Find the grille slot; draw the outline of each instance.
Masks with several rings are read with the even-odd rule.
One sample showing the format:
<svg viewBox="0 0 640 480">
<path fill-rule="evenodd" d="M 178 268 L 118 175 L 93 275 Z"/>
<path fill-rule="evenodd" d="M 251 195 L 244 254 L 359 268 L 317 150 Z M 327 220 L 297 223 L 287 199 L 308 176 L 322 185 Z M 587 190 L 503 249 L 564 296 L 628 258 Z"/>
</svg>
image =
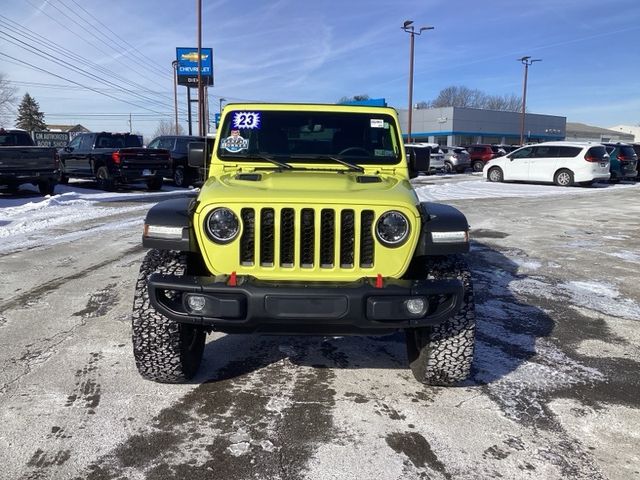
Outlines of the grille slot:
<svg viewBox="0 0 640 480">
<path fill-rule="evenodd" d="M 293 208 L 285 208 L 281 210 L 280 219 L 280 265 L 284 267 L 294 267 L 295 245 L 295 213 Z"/>
<path fill-rule="evenodd" d="M 355 216 L 353 210 L 343 210 L 341 214 L 341 226 L 340 249 L 340 268 L 351 268 L 354 266 L 355 248 Z"/>
<path fill-rule="evenodd" d="M 273 208 L 266 208 L 261 210 L 260 237 L 260 265 L 264 267 L 272 267 L 274 264 L 274 236 L 275 216 Z"/>
<path fill-rule="evenodd" d="M 315 239 L 314 210 L 312 209 L 306 208 L 301 211 L 300 234 L 300 257 L 301 267 L 306 268 L 312 268 L 314 264 L 314 257 L 315 253 L 314 244 Z"/>
<path fill-rule="evenodd" d="M 321 222 L 320 245 L 320 268 L 332 268 L 334 265 L 335 243 L 335 214 L 334 210 L 328 209 L 323 209 L 321 212 Z"/>
<path fill-rule="evenodd" d="M 243 208 L 241 211 L 241 217 L 243 224 L 243 232 L 240 241 L 240 264 L 244 266 L 253 266 L 255 261 L 255 214 L 254 209 L 248 208 Z"/>
<path fill-rule="evenodd" d="M 374 261 L 374 251 L 375 247 L 372 226 L 373 226 L 374 212 L 370 210 L 365 210 L 361 212 L 360 248 L 360 268 L 369 268 L 373 267 Z"/>
</svg>

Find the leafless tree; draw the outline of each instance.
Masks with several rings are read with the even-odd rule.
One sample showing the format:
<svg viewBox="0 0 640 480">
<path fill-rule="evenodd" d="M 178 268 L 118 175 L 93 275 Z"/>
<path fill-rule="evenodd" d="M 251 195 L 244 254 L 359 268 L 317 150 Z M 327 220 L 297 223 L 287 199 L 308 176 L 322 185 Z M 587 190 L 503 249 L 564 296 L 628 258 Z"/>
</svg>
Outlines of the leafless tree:
<svg viewBox="0 0 640 480">
<path fill-rule="evenodd" d="M 355 101 L 360 101 L 369 100 L 370 98 L 371 97 L 367 94 L 362 94 L 358 95 L 355 95 L 351 97 L 344 96 L 339 99 L 337 103 L 342 104 L 340 103 L 345 103 Z"/>
<path fill-rule="evenodd" d="M 9 83 L 4 74 L 0 73 L 0 126 L 3 126 L 9 123 L 9 119 L 14 117 L 14 113 L 12 109 L 15 103 L 16 97 L 16 88 Z"/>
<path fill-rule="evenodd" d="M 153 134 L 153 138 L 163 135 L 175 135 L 176 133 L 175 123 L 169 120 L 163 119 L 159 123 L 156 129 Z M 182 126 L 178 124 L 178 135 L 184 135 L 184 130 Z"/>
<path fill-rule="evenodd" d="M 419 102 L 419 105 L 427 105 L 421 108 L 456 107 L 462 107 L 506 111 L 520 111 L 521 97 L 513 94 L 503 95 L 490 95 L 477 89 L 471 89 L 465 86 L 448 86 L 440 91 L 438 95 L 433 101 L 427 102 Z"/>
</svg>

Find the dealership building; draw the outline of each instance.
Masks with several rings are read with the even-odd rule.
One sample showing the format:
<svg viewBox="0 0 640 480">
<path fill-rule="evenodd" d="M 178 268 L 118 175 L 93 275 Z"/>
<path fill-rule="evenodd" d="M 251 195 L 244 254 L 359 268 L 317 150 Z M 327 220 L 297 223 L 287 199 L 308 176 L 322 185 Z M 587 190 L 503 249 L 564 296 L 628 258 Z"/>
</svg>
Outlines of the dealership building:
<svg viewBox="0 0 640 480">
<path fill-rule="evenodd" d="M 477 143 L 504 144 L 520 144 L 521 114 L 517 112 L 511 112 L 459 107 L 444 107 L 442 108 L 414 109 L 412 115 L 412 141 L 436 143 L 443 145 L 467 145 Z M 560 116 L 526 113 L 525 118 L 524 142 L 536 142 L 560 140 L 566 139 L 566 117 Z M 408 110 L 398 110 L 402 130 L 406 135 L 408 123 Z"/>
</svg>

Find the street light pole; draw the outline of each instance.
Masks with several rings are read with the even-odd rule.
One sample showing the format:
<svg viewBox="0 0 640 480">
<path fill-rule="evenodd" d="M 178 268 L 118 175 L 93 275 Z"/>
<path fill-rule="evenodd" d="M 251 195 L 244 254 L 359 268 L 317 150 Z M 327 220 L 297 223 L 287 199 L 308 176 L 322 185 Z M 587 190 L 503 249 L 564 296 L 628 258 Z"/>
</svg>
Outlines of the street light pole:
<svg viewBox="0 0 640 480">
<path fill-rule="evenodd" d="M 175 134 L 179 136 L 178 115 L 177 90 L 177 64 L 178 64 L 177 60 L 172 61 L 173 73 L 174 95 L 174 103 L 175 125 Z"/>
<path fill-rule="evenodd" d="M 520 141 L 520 145 L 524 145 L 525 118 L 526 106 L 527 83 L 528 77 L 528 67 L 535 62 L 543 61 L 540 59 L 531 59 L 531 56 L 525 56 L 517 60 L 519 60 L 525 67 L 524 71 L 523 94 L 522 101 L 521 124 Z"/>
<path fill-rule="evenodd" d="M 408 115 L 408 131 L 407 142 L 411 142 L 412 126 L 413 95 L 413 83 L 414 61 L 414 39 L 415 35 L 421 35 L 424 30 L 433 30 L 434 26 L 422 27 L 416 32 L 412 20 L 406 20 L 401 28 L 410 35 L 410 53 L 409 76 L 409 91 L 408 98 L 409 96 Z"/>
<path fill-rule="evenodd" d="M 219 112 L 221 116 L 223 106 L 222 103 L 227 101 L 226 98 L 222 98 L 222 96 L 219 100 Z"/>
</svg>

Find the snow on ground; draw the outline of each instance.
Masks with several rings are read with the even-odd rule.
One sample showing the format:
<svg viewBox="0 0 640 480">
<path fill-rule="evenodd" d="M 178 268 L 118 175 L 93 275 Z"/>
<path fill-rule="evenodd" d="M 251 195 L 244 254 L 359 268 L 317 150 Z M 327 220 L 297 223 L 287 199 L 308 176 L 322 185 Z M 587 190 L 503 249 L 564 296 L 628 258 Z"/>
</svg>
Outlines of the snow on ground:
<svg viewBox="0 0 640 480">
<path fill-rule="evenodd" d="M 151 207 L 148 203 L 187 194 L 191 191 L 164 187 L 162 191 L 152 193 L 144 191 L 118 192 L 107 192 L 82 188 L 72 184 L 67 186 L 59 185 L 56 190 L 59 194 L 52 196 L 40 197 L 22 196 L 6 198 L 0 197 L 0 254 L 44 244 L 53 244 L 74 239 L 90 233 L 107 229 L 125 228 L 142 222 L 145 213 Z M 57 234 L 73 224 L 81 224 L 87 222 L 94 223 L 63 235 Z M 134 218 L 121 219 L 122 215 L 133 214 Z M 117 206 L 120 201 L 123 205 Z"/>
<path fill-rule="evenodd" d="M 584 194 L 597 194 L 605 190 L 632 188 L 640 188 L 640 184 L 626 183 L 611 185 L 602 183 L 596 184 L 592 187 L 561 187 L 553 185 L 543 184 L 508 183 L 498 183 L 486 182 L 481 176 L 474 176 L 470 181 L 466 175 L 465 181 L 448 181 L 449 179 L 456 180 L 456 176 L 428 177 L 429 181 L 432 177 L 434 182 L 421 186 L 424 177 L 420 177 L 419 181 L 414 180 L 414 185 L 420 201 L 439 201 L 485 198 L 522 197 L 537 197 L 557 195 Z"/>
</svg>

